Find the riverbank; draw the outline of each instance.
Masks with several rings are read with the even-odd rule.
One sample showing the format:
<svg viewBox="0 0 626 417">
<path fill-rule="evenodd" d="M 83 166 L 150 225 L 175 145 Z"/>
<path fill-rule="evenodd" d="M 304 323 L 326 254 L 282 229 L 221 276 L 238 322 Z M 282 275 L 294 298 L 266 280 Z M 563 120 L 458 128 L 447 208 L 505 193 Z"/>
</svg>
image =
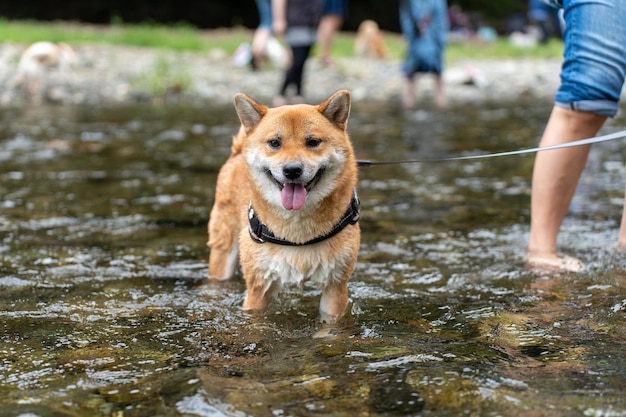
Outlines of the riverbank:
<svg viewBox="0 0 626 417">
<path fill-rule="evenodd" d="M 230 53 L 217 49 L 207 53 L 166 51 L 157 49 L 103 44 L 92 44 L 75 46 L 78 63 L 68 78 L 54 71 L 49 75 L 45 98 L 49 102 L 79 105 L 90 105 L 158 101 L 176 101 L 204 103 L 230 103 L 235 92 L 244 92 L 263 102 L 270 103 L 282 80 L 282 71 L 269 65 L 257 71 L 234 65 Z M 514 100 L 520 97 L 550 100 L 559 84 L 560 59 L 548 58 L 517 58 L 511 59 L 460 60 L 448 65 L 444 73 L 449 105 L 498 100 Z M 325 66 L 318 58 L 312 58 L 307 64 L 305 79 L 306 101 L 316 102 L 326 97 L 335 90 L 345 88 L 351 91 L 355 101 L 373 101 L 399 104 L 402 91 L 402 78 L 399 60 L 379 60 L 353 57 L 337 58 L 333 66 Z M 0 46 L 0 106 L 18 106 L 28 103 L 23 92 L 10 84 L 17 72 L 17 64 L 24 45 L 5 44 Z M 418 105 L 429 105 L 433 90 L 432 77 L 422 76 L 418 84 Z"/>
</svg>

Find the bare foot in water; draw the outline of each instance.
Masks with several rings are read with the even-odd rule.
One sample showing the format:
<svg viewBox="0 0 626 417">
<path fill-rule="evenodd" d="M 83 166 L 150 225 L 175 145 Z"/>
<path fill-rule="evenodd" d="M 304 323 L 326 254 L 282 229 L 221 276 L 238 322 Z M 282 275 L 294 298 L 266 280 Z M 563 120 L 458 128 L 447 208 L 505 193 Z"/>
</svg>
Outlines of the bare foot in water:
<svg viewBox="0 0 626 417">
<path fill-rule="evenodd" d="M 578 272 L 583 269 L 584 265 L 582 261 L 574 257 L 558 253 L 546 252 L 528 251 L 525 258 L 526 263 L 531 267 L 543 269 L 559 270 L 573 272 Z"/>
</svg>

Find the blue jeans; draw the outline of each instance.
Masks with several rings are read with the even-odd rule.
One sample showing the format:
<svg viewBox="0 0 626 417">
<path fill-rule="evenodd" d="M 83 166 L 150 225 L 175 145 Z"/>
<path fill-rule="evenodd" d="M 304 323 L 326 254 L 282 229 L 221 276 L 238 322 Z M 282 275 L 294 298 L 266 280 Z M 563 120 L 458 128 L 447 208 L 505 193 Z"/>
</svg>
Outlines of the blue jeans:
<svg viewBox="0 0 626 417">
<path fill-rule="evenodd" d="M 560 107 L 574 110 L 591 112 L 612 118 L 617 113 L 620 96 L 626 75 L 626 0 L 548 0 L 553 5 L 562 6 L 564 10 L 565 25 L 564 40 L 565 48 L 561 76 L 561 83 L 555 98 L 555 104 Z"/>
</svg>

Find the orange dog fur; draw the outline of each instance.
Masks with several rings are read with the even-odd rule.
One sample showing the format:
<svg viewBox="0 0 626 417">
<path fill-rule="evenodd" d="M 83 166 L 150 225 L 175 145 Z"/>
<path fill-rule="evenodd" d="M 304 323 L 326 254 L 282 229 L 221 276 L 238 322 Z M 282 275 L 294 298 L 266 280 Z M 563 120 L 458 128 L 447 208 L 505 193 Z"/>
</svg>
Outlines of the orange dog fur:
<svg viewBox="0 0 626 417">
<path fill-rule="evenodd" d="M 230 157 L 220 170 L 217 181 L 215 200 L 208 225 L 210 254 L 208 278 L 216 280 L 228 279 L 233 275 L 239 259 L 247 289 L 243 309 L 260 310 L 265 308 L 283 284 L 301 285 L 308 279 L 321 287 L 320 315 L 322 321 L 332 323 L 342 316 L 348 303 L 348 282 L 354 270 L 360 243 L 360 231 L 357 214 L 354 221 L 332 236 L 316 243 L 299 246 L 287 246 L 270 242 L 259 243 L 253 240 L 249 228 L 249 206 L 253 209 L 256 216 L 277 238 L 300 244 L 328 234 L 337 224 L 355 199 L 358 172 L 353 150 L 346 128 L 351 106 L 350 93 L 342 89 L 318 105 L 300 104 L 269 108 L 240 93 L 235 96 L 235 107 L 242 126 L 234 138 Z"/>
<path fill-rule="evenodd" d="M 354 47 L 355 55 L 362 57 L 377 58 L 386 58 L 389 53 L 385 44 L 383 35 L 377 23 L 372 20 L 365 20 L 359 25 L 355 41 L 355 45 Z"/>
</svg>

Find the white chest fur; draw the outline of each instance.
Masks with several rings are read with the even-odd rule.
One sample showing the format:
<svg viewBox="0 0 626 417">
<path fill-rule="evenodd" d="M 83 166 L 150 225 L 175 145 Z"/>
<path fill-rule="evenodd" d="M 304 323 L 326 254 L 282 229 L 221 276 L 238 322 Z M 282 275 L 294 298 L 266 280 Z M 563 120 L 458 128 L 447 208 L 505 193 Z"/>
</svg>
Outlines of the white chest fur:
<svg viewBox="0 0 626 417">
<path fill-rule="evenodd" d="M 270 283 L 278 280 L 281 284 L 301 286 L 306 281 L 310 281 L 317 286 L 322 287 L 326 286 L 328 282 L 339 281 L 343 275 L 345 269 L 349 262 L 349 253 L 336 253 L 329 256 L 329 249 L 325 243 L 305 247 L 281 247 L 279 254 L 268 249 L 266 256 L 261 256 L 258 266 L 263 272 L 264 279 Z"/>
</svg>

